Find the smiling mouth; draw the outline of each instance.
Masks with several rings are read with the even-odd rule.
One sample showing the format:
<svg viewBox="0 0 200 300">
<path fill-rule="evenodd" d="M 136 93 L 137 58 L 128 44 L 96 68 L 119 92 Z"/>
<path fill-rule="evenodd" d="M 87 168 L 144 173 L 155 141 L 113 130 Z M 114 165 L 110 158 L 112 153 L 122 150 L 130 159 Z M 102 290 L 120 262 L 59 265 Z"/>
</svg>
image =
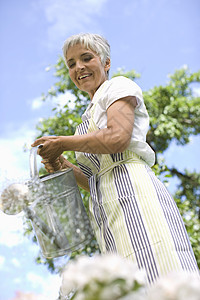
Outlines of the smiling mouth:
<svg viewBox="0 0 200 300">
<path fill-rule="evenodd" d="M 85 74 L 80 76 L 79 75 L 78 80 L 81 80 L 91 76 L 91 74 Z"/>
</svg>

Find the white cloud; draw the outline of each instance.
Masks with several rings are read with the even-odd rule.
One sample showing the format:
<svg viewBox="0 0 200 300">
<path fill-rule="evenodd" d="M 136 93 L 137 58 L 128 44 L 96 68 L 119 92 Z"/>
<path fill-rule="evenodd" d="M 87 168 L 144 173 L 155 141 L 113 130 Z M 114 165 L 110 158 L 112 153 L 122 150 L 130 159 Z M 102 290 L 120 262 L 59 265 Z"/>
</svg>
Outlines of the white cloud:
<svg viewBox="0 0 200 300">
<path fill-rule="evenodd" d="M 134 11 L 135 12 L 139 12 L 140 16 L 140 20 L 142 16 L 142 19 L 144 23 L 148 25 L 151 20 L 154 19 L 159 9 L 163 7 L 167 1 L 168 0 L 159 0 L 161 1 L 153 0 L 136 0 L 132 1 L 128 1 L 124 7 L 123 6 L 124 14 L 128 17 L 132 16 Z M 135 21 L 135 19 L 133 19 L 132 22 L 133 24 Z M 152 8 L 153 6 L 153 10 Z"/>
<path fill-rule="evenodd" d="M 22 243 L 23 243 L 24 239 L 23 234 L 23 221 L 21 217 L 17 216 L 10 216 L 3 214 L 5 213 L 0 212 L 0 244 L 5 246 L 10 247 L 16 246 Z"/>
<path fill-rule="evenodd" d="M 198 136 L 191 136 L 190 138 L 190 142 L 183 147 L 183 146 L 177 145 L 174 141 L 167 150 L 164 155 L 166 163 L 169 166 L 173 166 L 177 167 L 180 171 L 185 169 L 185 168 L 192 171 L 193 170 L 199 173 L 200 167 L 199 163 L 198 165 L 197 163 L 199 155 L 200 141 Z M 178 152 L 178 157 L 177 155 Z"/>
<path fill-rule="evenodd" d="M 193 88 L 193 93 L 195 97 L 200 97 L 200 87 L 197 87 Z"/>
<path fill-rule="evenodd" d="M 33 110 L 35 110 L 40 108 L 45 104 L 41 99 L 41 97 L 38 97 L 34 99 L 33 100 L 31 104 L 32 111 Z"/>
<path fill-rule="evenodd" d="M 33 272 L 28 272 L 26 275 L 27 280 L 31 283 L 32 287 L 34 287 L 35 288 L 44 284 L 44 279 L 42 278 L 43 277 Z"/>
<path fill-rule="evenodd" d="M 0 256 L 0 269 L 3 269 L 4 268 L 5 258 L 6 257 Z"/>
<path fill-rule="evenodd" d="M 12 281 L 16 284 L 18 284 L 22 282 L 22 278 L 18 278 L 20 277 L 16 278 Z"/>
<path fill-rule="evenodd" d="M 66 93 L 60 94 L 56 97 L 52 97 L 50 101 L 45 101 L 45 102 L 41 100 L 41 97 L 38 97 L 29 102 L 31 103 L 31 109 L 34 110 L 40 109 L 43 105 L 43 107 L 46 106 L 49 108 L 52 108 L 58 105 L 62 108 L 67 104 L 70 106 L 70 101 L 73 102 L 76 98 L 75 96 L 68 91 L 64 92 Z"/>
<path fill-rule="evenodd" d="M 0 145 L 1 143 L 0 152 L 0 163 L 1 167 L 0 172 L 0 191 L 8 185 L 15 182 L 22 182 L 29 179 L 29 151 L 25 153 L 23 149 L 25 144 L 30 148 L 30 146 L 34 139 L 35 135 L 35 131 L 26 126 L 23 126 L 16 131 L 13 127 L 9 132 L 6 138 L 0 136 Z"/>
<path fill-rule="evenodd" d="M 35 5 L 44 11 L 44 14 L 48 23 L 48 38 L 49 46 L 55 48 L 59 47 L 57 43 L 63 43 L 64 39 L 66 39 L 68 35 L 84 31 L 99 31 L 98 25 L 95 19 L 97 15 L 101 14 L 103 6 L 108 0 L 75 0 L 71 1 L 61 0 L 53 1 L 55 0 L 39 0 Z"/>
<path fill-rule="evenodd" d="M 53 99 L 54 104 L 59 105 L 60 105 L 61 109 L 62 108 L 67 104 L 70 106 L 71 103 L 68 101 L 71 101 L 73 103 L 74 100 L 76 100 L 76 97 L 74 95 L 67 91 L 68 92 L 66 92 L 63 94 L 61 94 L 57 97 Z"/>
<path fill-rule="evenodd" d="M 11 263 L 16 267 L 20 267 L 20 261 L 18 259 L 14 258 L 11 260 Z"/>
<path fill-rule="evenodd" d="M 34 289 L 35 288 L 42 290 L 41 294 L 48 298 L 49 300 L 53 300 L 57 299 L 59 291 L 61 284 L 61 279 L 59 275 L 52 275 L 50 274 L 46 277 L 41 276 L 33 272 L 28 272 L 26 276 L 27 281 L 29 281 Z"/>
</svg>

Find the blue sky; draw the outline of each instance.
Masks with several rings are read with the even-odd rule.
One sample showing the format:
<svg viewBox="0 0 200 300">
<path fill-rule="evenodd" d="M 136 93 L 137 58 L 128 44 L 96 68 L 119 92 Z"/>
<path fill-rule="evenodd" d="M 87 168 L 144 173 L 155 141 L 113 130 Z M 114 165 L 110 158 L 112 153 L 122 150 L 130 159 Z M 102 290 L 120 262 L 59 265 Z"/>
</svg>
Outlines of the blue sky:
<svg viewBox="0 0 200 300">
<path fill-rule="evenodd" d="M 164 85 L 168 80 L 167 75 L 186 64 L 194 72 L 200 69 L 200 41 L 199 37 L 200 27 L 199 13 L 200 9 L 200 4 L 198 0 L 74 0 L 1 0 L 0 5 L 0 34 L 1 38 L 0 57 L 1 64 L 0 97 L 0 118 L 1 122 L 0 131 L 0 188 L 2 189 L 10 183 L 23 181 L 29 179 L 28 153 L 23 153 L 23 144 L 30 145 L 36 135 L 35 126 L 41 118 L 50 116 L 53 103 L 58 102 L 65 103 L 71 95 L 66 95 L 45 104 L 40 101 L 41 93 L 47 91 L 55 81 L 52 70 L 46 73 L 45 69 L 56 62 L 58 56 L 62 54 L 62 46 L 64 41 L 69 35 L 81 32 L 92 32 L 102 34 L 110 41 L 112 63 L 111 74 L 121 66 L 128 70 L 135 69 L 142 77 L 137 82 L 143 90 L 147 90 L 157 85 Z M 37 266 L 34 262 L 34 258 L 38 250 L 37 246 L 23 236 L 22 216 L 10 216 L 0 213 L 0 277 L 5 279 L 0 281 L 0 300 L 13 300 L 16 290 L 43 295 L 49 300 L 54 300 L 59 286 L 59 277 L 50 275 L 45 266 Z M 173 144 L 164 156 L 168 164 L 177 166 L 181 169 L 199 170 L 199 156 L 200 140 L 196 136 L 187 147 L 178 147 Z M 195 85 L 195 92 L 200 95 L 200 85 Z"/>
</svg>

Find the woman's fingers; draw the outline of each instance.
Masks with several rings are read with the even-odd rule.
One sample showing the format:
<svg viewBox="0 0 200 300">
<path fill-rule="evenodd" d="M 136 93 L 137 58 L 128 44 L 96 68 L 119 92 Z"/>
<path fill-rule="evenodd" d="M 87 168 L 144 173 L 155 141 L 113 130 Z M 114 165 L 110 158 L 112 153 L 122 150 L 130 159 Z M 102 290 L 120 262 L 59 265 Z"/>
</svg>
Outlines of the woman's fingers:
<svg viewBox="0 0 200 300">
<path fill-rule="evenodd" d="M 53 166 L 49 163 L 44 163 L 45 169 L 48 170 L 46 171 L 50 173 L 54 172 L 54 170 Z M 43 161 L 42 162 L 43 164 Z"/>
<path fill-rule="evenodd" d="M 60 138 L 61 137 L 48 136 L 50 137 L 43 137 L 36 140 L 32 145 L 32 147 L 38 146 L 42 146 L 38 149 L 38 153 L 41 157 L 49 160 L 49 162 L 55 162 L 56 158 L 60 156 L 62 153 L 63 152 L 61 143 Z"/>
<path fill-rule="evenodd" d="M 48 159 L 44 159 L 41 161 L 44 165 L 46 170 L 50 173 L 51 173 L 55 171 L 61 170 L 62 168 L 61 162 L 60 161 L 58 157 L 55 161 L 51 162 L 50 163 Z"/>
<path fill-rule="evenodd" d="M 54 161 L 56 162 L 52 162 L 52 167 L 53 165 L 54 170 L 56 170 L 56 171 L 61 169 L 62 167 L 62 166 L 59 160 Z"/>
<path fill-rule="evenodd" d="M 41 145 L 45 142 L 46 138 L 47 137 L 44 137 L 40 138 L 34 141 L 31 145 L 33 147 L 35 147 Z"/>
</svg>

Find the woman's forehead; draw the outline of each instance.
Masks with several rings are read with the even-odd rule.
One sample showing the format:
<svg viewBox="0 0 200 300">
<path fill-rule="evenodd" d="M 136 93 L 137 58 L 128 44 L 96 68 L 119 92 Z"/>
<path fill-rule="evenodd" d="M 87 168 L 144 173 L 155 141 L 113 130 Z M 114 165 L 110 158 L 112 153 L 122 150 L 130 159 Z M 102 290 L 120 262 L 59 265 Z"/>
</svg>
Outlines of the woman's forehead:
<svg viewBox="0 0 200 300">
<path fill-rule="evenodd" d="M 66 54 L 67 59 L 69 59 L 73 57 L 73 56 L 80 55 L 84 53 L 88 53 L 87 52 L 95 54 L 93 55 L 97 55 L 97 54 L 94 50 L 90 49 L 92 48 L 86 47 L 84 44 L 79 43 L 69 46 L 68 50 L 67 51 L 67 56 Z"/>
</svg>

